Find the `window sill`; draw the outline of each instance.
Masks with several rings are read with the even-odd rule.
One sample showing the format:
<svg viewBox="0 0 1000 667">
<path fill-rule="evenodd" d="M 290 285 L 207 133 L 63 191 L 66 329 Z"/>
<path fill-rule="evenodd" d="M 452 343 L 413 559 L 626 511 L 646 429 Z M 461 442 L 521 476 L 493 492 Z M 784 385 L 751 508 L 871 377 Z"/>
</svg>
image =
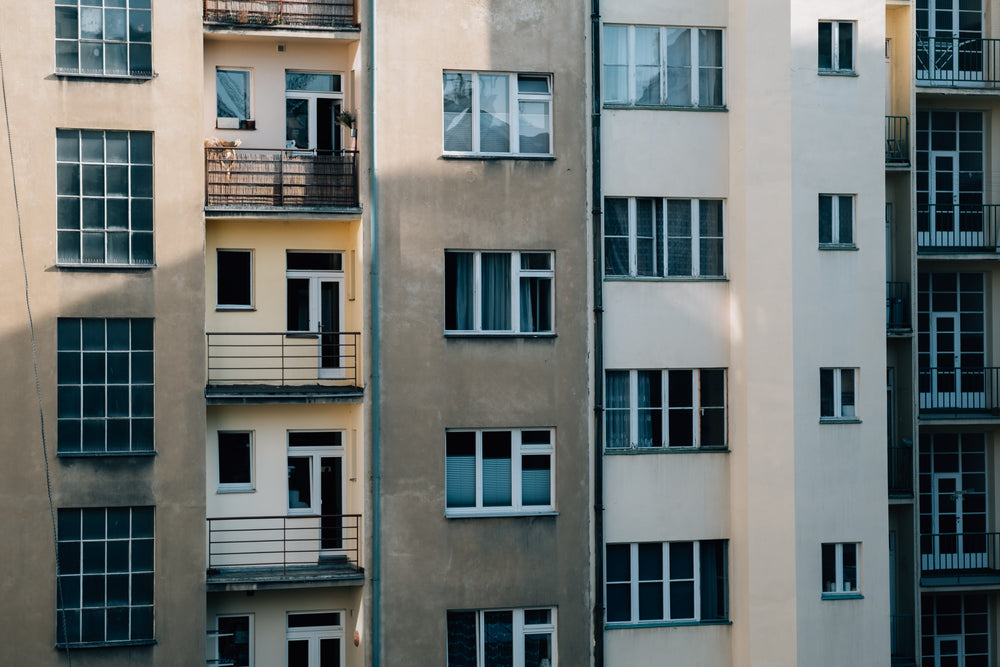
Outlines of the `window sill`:
<svg viewBox="0 0 1000 667">
<path fill-rule="evenodd" d="M 59 270 L 64 270 L 78 272 L 90 271 L 97 272 L 118 272 L 122 271 L 131 272 L 145 272 L 157 268 L 157 264 L 109 264 L 103 263 L 99 264 L 91 263 L 61 263 L 57 262 L 54 267 Z"/>
<path fill-rule="evenodd" d="M 152 646 L 158 643 L 156 639 L 144 639 L 140 640 L 113 641 L 97 642 L 72 642 L 56 643 L 55 648 L 61 650 L 76 649 L 99 648 L 131 647 L 140 646 Z"/>
<path fill-rule="evenodd" d="M 157 73 L 139 74 L 117 74 L 85 73 L 69 71 L 57 71 L 53 71 L 53 76 L 62 79 L 67 79 L 87 81 L 102 81 L 120 83 L 144 83 L 158 77 Z"/>
<path fill-rule="evenodd" d="M 604 282 L 724 282 L 730 282 L 726 276 L 636 276 L 613 275 L 604 275 Z"/>
<path fill-rule="evenodd" d="M 855 71 L 851 70 L 818 70 L 817 73 L 820 76 L 849 77 L 855 77 L 855 78 L 859 76 Z"/>
<path fill-rule="evenodd" d="M 559 512 L 551 509 L 535 510 L 512 510 L 508 509 L 490 510 L 456 510 L 452 509 L 445 512 L 445 518 L 450 519 L 498 518 L 502 518 L 535 517 L 558 516 Z"/>
<path fill-rule="evenodd" d="M 643 105 L 620 103 L 609 103 L 605 102 L 603 106 L 604 109 L 613 110 L 647 110 L 670 111 L 718 112 L 728 112 L 728 108 L 725 105 L 721 106 L 686 106 L 664 105 Z"/>
<path fill-rule="evenodd" d="M 100 452 L 67 452 L 57 451 L 56 458 L 122 458 L 126 457 L 147 458 L 157 456 L 157 452 L 152 450 L 146 451 L 124 451 L 120 452 L 116 451 Z"/>
<path fill-rule="evenodd" d="M 556 159 L 554 155 L 538 154 L 481 154 L 473 153 L 463 154 L 445 153 L 440 156 L 440 159 L 447 160 L 499 161 L 506 160 L 529 161 L 541 161 L 554 162 Z"/>
<path fill-rule="evenodd" d="M 828 600 L 843 600 L 862 599 L 864 598 L 863 594 L 854 592 L 850 593 L 837 593 L 823 592 L 821 595 L 821 599 Z"/>
<path fill-rule="evenodd" d="M 860 249 L 854 244 L 824 244 L 820 243 L 818 247 L 819 250 L 826 251 L 856 251 Z"/>
<path fill-rule="evenodd" d="M 253 306 L 243 306 L 217 305 L 215 309 L 218 312 L 256 312 L 256 308 Z"/>
<path fill-rule="evenodd" d="M 256 489 L 252 486 L 248 487 L 243 486 L 239 487 L 234 486 L 232 487 L 220 487 L 217 487 L 216 494 L 232 494 L 255 493 Z"/>
<path fill-rule="evenodd" d="M 862 423 L 862 419 L 858 418 L 821 417 L 818 422 L 821 424 L 858 424 Z"/>
<path fill-rule="evenodd" d="M 609 622 L 605 623 L 605 630 L 654 628 L 675 627 L 710 626 L 731 626 L 733 621 L 727 620 L 704 620 L 700 621 L 695 620 L 691 621 L 671 621 L 627 622 Z"/>
<path fill-rule="evenodd" d="M 521 339 L 525 338 L 536 339 L 553 339 L 557 337 L 557 333 L 551 332 L 528 333 L 506 332 L 500 332 L 496 333 L 488 332 L 453 332 L 449 331 L 444 333 L 445 338 L 458 339 Z"/>
<path fill-rule="evenodd" d="M 720 453 L 727 454 L 732 451 L 727 447 L 641 447 L 619 448 L 610 448 L 606 447 L 604 450 L 605 455 L 644 455 L 667 454 L 677 454 Z"/>
</svg>

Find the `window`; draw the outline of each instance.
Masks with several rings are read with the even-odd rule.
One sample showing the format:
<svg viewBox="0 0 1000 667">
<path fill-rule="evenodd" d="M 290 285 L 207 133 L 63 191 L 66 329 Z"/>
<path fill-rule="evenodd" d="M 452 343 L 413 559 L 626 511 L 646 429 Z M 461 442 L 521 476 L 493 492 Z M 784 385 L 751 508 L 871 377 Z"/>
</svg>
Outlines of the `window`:
<svg viewBox="0 0 1000 667">
<path fill-rule="evenodd" d="M 219 474 L 218 491 L 253 491 L 252 471 L 253 467 L 253 443 L 252 431 L 225 432 L 221 430 L 218 434 L 218 456 Z"/>
<path fill-rule="evenodd" d="M 818 201 L 819 239 L 820 246 L 847 246 L 854 247 L 854 195 L 843 195 L 821 194 Z"/>
<path fill-rule="evenodd" d="M 153 262 L 153 136 L 150 132 L 57 129 L 57 221 L 58 263 L 63 264 L 150 266 Z"/>
<path fill-rule="evenodd" d="M 820 373 L 820 414 L 821 420 L 849 420 L 853 421 L 857 419 L 856 400 L 857 388 L 856 369 L 846 368 L 821 368 Z"/>
<path fill-rule="evenodd" d="M 728 591 L 727 540 L 689 542 L 608 544 L 606 550 L 607 623 L 631 623 L 677 621 L 722 621 L 728 618 Z"/>
<path fill-rule="evenodd" d="M 153 408 L 153 320 L 144 318 L 128 319 L 60 318 L 58 322 L 57 347 L 58 351 L 58 453 L 88 455 L 142 453 L 152 452 L 154 443 Z"/>
<path fill-rule="evenodd" d="M 553 252 L 529 252 L 445 251 L 445 329 L 449 332 L 501 333 L 551 333 L 553 329 Z"/>
<path fill-rule="evenodd" d="M 253 250 L 230 250 L 218 249 L 216 253 L 217 289 L 217 307 L 228 309 L 253 309 L 252 285 L 253 281 Z"/>
<path fill-rule="evenodd" d="M 329 73 L 286 71 L 285 75 L 286 95 L 285 105 L 286 111 L 286 148 L 313 149 L 326 153 L 341 149 L 341 134 L 337 124 L 337 118 L 340 114 L 343 95 L 341 89 L 341 75 Z"/>
<path fill-rule="evenodd" d="M 509 430 L 449 430 L 446 437 L 446 515 L 451 516 L 545 512 L 553 510 L 554 483 L 553 474 L 554 442 L 552 429 L 514 429 Z"/>
<path fill-rule="evenodd" d="M 75 74 L 96 76 L 151 77 L 151 0 L 55 0 L 56 72 L 62 74 Z"/>
<path fill-rule="evenodd" d="M 611 105 L 688 107 L 724 107 L 724 72 L 723 31 L 719 29 L 613 25 L 604 25 L 604 102 Z"/>
<path fill-rule="evenodd" d="M 818 25 L 818 68 L 820 72 L 829 73 L 854 73 L 854 39 L 855 23 L 848 21 L 820 21 Z"/>
<path fill-rule="evenodd" d="M 288 514 L 318 515 L 322 514 L 341 515 L 343 508 L 343 458 L 344 454 L 343 433 L 338 431 L 288 431 Z"/>
<path fill-rule="evenodd" d="M 252 102 L 252 69 L 230 69 L 216 68 L 217 127 L 221 129 L 254 129 Z"/>
<path fill-rule="evenodd" d="M 513 667 L 553 667 L 556 663 L 556 612 L 554 608 L 527 609 L 447 611 L 447 667 L 489 667 L 495 665 L 509 665 Z"/>
<path fill-rule="evenodd" d="M 726 373 L 724 369 L 686 369 L 682 370 L 610 370 L 606 372 L 605 436 L 607 449 L 686 448 L 726 448 Z"/>
<path fill-rule="evenodd" d="M 344 649 L 344 631 L 341 612 L 309 612 L 307 613 L 288 613 L 287 618 L 287 667 L 338 667 L 345 664 Z"/>
<path fill-rule="evenodd" d="M 222 616 L 216 617 L 216 627 L 217 647 L 216 664 L 227 665 L 234 667 L 252 667 L 253 645 L 253 616 L 249 614 L 242 615 Z"/>
<path fill-rule="evenodd" d="M 604 216 L 605 276 L 652 277 L 693 277 L 720 278 L 725 276 L 724 252 L 723 204 L 721 200 L 641 198 L 606 198 Z M 666 233 L 664 233 L 664 211 L 666 211 Z"/>
<path fill-rule="evenodd" d="M 477 73 L 473 72 L 444 72 L 443 77 L 443 96 L 444 152 L 492 155 L 552 155 L 552 100 L 551 77 L 544 74 Z"/>
<path fill-rule="evenodd" d="M 344 332 L 344 285 L 343 252 L 287 251 L 286 258 L 287 331 L 296 334 L 316 334 L 319 339 L 317 354 L 320 378 L 343 377 L 342 358 L 344 346 L 340 332 Z"/>
<path fill-rule="evenodd" d="M 822 591 L 824 595 L 851 594 L 857 594 L 860 590 L 859 562 L 860 543 L 824 543 L 822 547 L 822 570 L 823 586 Z"/>
<path fill-rule="evenodd" d="M 114 507 L 106 508 L 58 509 L 58 555 L 59 559 L 57 641 L 60 645 L 132 643 L 153 641 L 154 507 Z"/>
</svg>

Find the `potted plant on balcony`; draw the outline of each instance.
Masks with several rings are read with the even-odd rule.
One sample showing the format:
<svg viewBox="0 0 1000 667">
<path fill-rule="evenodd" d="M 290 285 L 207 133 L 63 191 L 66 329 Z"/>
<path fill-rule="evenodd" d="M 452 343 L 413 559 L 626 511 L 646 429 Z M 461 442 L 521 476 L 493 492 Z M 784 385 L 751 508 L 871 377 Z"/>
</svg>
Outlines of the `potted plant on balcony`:
<svg viewBox="0 0 1000 667">
<path fill-rule="evenodd" d="M 343 111 L 337 115 L 335 119 L 336 123 L 349 129 L 353 142 L 352 150 L 356 150 L 356 146 L 357 138 L 356 140 L 355 118 L 349 111 Z"/>
</svg>

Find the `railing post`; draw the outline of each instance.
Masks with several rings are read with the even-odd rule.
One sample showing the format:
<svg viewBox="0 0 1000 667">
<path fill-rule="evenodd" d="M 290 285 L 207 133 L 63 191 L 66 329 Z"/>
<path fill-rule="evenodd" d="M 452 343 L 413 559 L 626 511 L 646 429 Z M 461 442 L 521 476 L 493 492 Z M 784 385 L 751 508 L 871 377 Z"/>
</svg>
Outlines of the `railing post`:
<svg viewBox="0 0 1000 667">
<path fill-rule="evenodd" d="M 276 206 L 283 206 L 284 169 L 285 151 L 280 149 L 279 154 L 279 164 L 276 197 Z"/>
</svg>

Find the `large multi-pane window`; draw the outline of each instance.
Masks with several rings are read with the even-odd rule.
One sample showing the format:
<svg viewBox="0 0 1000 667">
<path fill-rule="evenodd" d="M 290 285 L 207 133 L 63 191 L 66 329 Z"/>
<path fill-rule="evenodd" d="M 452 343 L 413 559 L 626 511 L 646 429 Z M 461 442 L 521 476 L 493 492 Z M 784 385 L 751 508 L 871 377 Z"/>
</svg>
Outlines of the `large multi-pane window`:
<svg viewBox="0 0 1000 667">
<path fill-rule="evenodd" d="M 59 645 L 133 643 L 153 639 L 154 507 L 111 507 L 107 508 L 71 508 L 58 510 L 58 556 L 59 560 L 57 636 Z"/>
<path fill-rule="evenodd" d="M 681 369 L 677 370 L 610 370 L 606 371 L 605 440 L 607 449 L 684 448 L 726 448 L 726 374 L 724 369 Z"/>
<path fill-rule="evenodd" d="M 468 251 L 445 251 L 445 331 L 494 334 L 513 333 L 548 333 L 553 331 L 553 286 L 554 280 L 553 253 L 528 251 L 514 252 Z"/>
<path fill-rule="evenodd" d="M 447 667 L 453 667 L 550 667 L 556 665 L 556 611 L 552 608 L 531 608 L 525 609 L 475 610 L 448 610 L 447 615 Z"/>
<path fill-rule="evenodd" d="M 699 541 L 607 544 L 606 552 L 607 623 L 722 621 L 728 618 L 728 585 L 727 540 L 703 540 Z"/>
<path fill-rule="evenodd" d="M 604 224 L 605 276 L 638 277 L 685 277 L 718 278 L 725 276 L 724 250 L 723 201 L 714 199 L 632 198 L 610 197 L 605 199 Z"/>
<path fill-rule="evenodd" d="M 550 155 L 552 151 L 552 83 L 550 75 L 529 73 L 445 72 L 443 76 L 443 129 L 445 153 L 468 153 L 490 155 Z"/>
<path fill-rule="evenodd" d="M 620 25 L 604 25 L 604 103 L 612 105 L 689 107 L 724 107 L 724 66 L 723 31 L 719 29 Z"/>
<path fill-rule="evenodd" d="M 75 74 L 96 76 L 152 77 L 151 52 L 151 0 L 55 0 L 55 28 L 56 72 L 62 74 Z"/>
<path fill-rule="evenodd" d="M 152 132 L 57 129 L 57 223 L 58 263 L 63 264 L 146 266 L 153 264 L 153 137 Z"/>
<path fill-rule="evenodd" d="M 60 455 L 90 455 L 144 453 L 152 452 L 154 441 L 153 414 L 153 320 L 147 318 L 117 319 L 85 318 L 60 318 L 58 322 L 58 451 Z"/>
<path fill-rule="evenodd" d="M 553 468 L 554 450 L 553 431 L 549 429 L 510 429 L 506 430 L 448 430 L 446 438 L 446 510 L 448 516 L 523 513 L 553 510 L 554 483 Z"/>
</svg>

